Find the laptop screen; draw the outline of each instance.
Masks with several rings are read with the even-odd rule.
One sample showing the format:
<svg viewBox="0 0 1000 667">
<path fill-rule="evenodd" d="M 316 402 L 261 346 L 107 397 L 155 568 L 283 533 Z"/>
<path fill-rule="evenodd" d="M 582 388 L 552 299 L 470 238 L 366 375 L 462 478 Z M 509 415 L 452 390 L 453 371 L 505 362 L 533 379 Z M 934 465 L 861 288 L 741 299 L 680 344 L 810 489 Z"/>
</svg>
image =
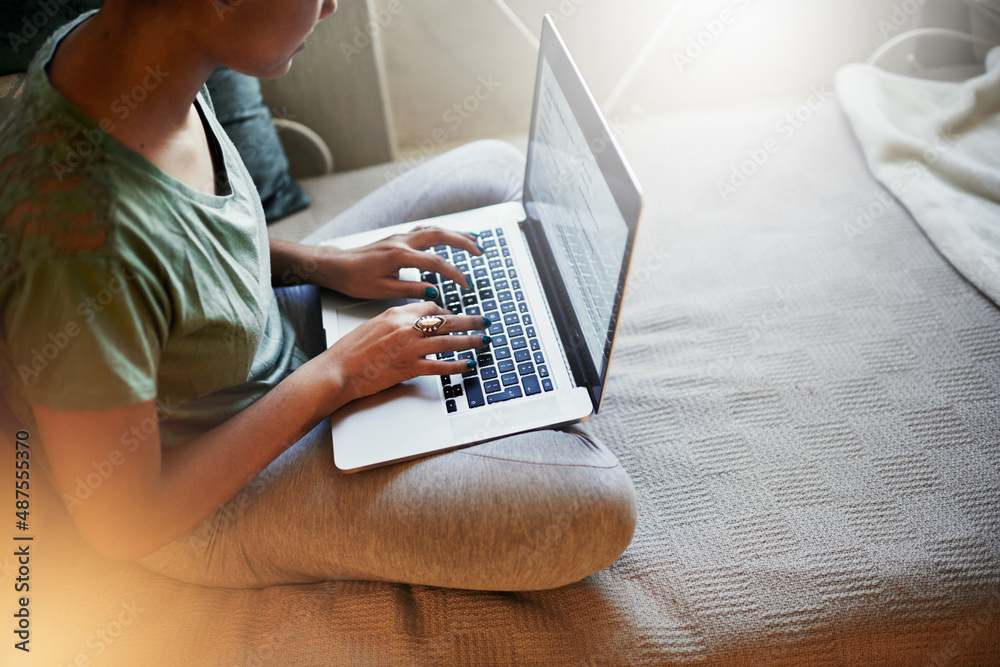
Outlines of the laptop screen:
<svg viewBox="0 0 1000 667">
<path fill-rule="evenodd" d="M 629 229 L 602 174 L 585 136 L 576 121 L 547 61 L 542 61 L 530 186 L 538 217 L 549 239 L 558 271 L 562 276 L 591 358 L 597 369 L 602 365 Z"/>
<path fill-rule="evenodd" d="M 544 272 L 560 285 L 554 291 L 561 306 L 571 308 L 573 317 L 560 324 L 575 329 L 569 346 L 587 361 L 583 379 L 595 389 L 595 399 L 598 406 L 606 374 L 642 197 L 598 110 L 549 19 L 545 21 L 538 69 L 525 186 L 525 203 L 530 217 L 540 225 L 554 270 Z"/>
</svg>

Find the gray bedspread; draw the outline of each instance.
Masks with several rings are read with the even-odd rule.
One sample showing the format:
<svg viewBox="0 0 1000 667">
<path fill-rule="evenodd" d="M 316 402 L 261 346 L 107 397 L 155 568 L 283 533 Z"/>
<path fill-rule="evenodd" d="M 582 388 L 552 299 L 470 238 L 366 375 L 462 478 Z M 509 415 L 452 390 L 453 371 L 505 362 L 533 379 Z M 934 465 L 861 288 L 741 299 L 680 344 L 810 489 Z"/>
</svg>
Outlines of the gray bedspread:
<svg viewBox="0 0 1000 667">
<path fill-rule="evenodd" d="M 622 141 L 646 190 L 648 203 L 604 408 L 585 428 L 605 440 L 634 478 L 639 497 L 639 522 L 633 543 L 616 565 L 578 584 L 546 593 L 493 594 L 376 583 L 327 583 L 242 591 L 198 588 L 100 559 L 58 528 L 65 518 L 48 513 L 48 538 L 37 543 L 34 664 L 153 665 L 712 665 L 1000 665 L 1000 311 L 940 257 L 907 213 L 872 178 L 835 100 L 801 122 L 778 125 L 787 109 L 649 121 L 624 128 Z M 858 229 L 859 211 L 877 200 L 883 212 Z M 763 165 L 746 166 L 771 139 Z"/>
</svg>

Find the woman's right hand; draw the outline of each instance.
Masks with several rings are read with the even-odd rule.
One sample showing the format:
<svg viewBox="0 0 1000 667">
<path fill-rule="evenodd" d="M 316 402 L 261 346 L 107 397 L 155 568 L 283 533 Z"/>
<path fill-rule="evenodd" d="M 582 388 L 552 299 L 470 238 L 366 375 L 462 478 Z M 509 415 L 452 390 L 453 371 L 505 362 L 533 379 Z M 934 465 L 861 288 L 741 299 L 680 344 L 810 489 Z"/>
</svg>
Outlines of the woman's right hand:
<svg viewBox="0 0 1000 667">
<path fill-rule="evenodd" d="M 329 364 L 338 378 L 342 392 L 337 403 L 342 405 L 355 399 L 368 396 L 420 375 L 451 375 L 464 373 L 475 366 L 464 360 L 447 360 L 427 359 L 426 356 L 449 351 L 456 352 L 489 346 L 489 340 L 484 331 L 489 325 L 481 316 L 454 315 L 430 301 L 391 308 L 361 325 L 339 340 L 318 358 Z M 435 334 L 425 337 L 412 326 L 419 317 L 432 315 L 443 317 L 447 321 Z M 449 335 L 453 332 L 478 332 Z"/>
</svg>

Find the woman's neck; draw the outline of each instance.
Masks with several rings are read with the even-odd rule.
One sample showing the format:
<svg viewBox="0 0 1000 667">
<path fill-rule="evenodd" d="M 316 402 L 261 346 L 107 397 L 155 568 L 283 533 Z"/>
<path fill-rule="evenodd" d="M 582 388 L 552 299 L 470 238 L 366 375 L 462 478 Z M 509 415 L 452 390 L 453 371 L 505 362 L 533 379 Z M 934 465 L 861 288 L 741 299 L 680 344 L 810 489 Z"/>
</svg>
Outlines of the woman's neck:
<svg viewBox="0 0 1000 667">
<path fill-rule="evenodd" d="M 127 145 L 155 137 L 168 137 L 187 128 L 196 94 L 217 65 L 202 54 L 177 18 L 161 13 L 116 12 L 106 7 L 69 33 L 58 46 L 48 68 L 49 79 L 54 88 Z"/>
<path fill-rule="evenodd" d="M 194 104 L 197 93 L 217 64 L 205 57 L 183 22 L 183 14 L 163 14 L 150 10 L 130 9 L 111 2 L 63 38 L 49 63 L 48 74 L 52 86 L 94 120 L 100 128 L 174 178 L 200 191 L 216 195 L 215 175 L 207 135 Z"/>
</svg>

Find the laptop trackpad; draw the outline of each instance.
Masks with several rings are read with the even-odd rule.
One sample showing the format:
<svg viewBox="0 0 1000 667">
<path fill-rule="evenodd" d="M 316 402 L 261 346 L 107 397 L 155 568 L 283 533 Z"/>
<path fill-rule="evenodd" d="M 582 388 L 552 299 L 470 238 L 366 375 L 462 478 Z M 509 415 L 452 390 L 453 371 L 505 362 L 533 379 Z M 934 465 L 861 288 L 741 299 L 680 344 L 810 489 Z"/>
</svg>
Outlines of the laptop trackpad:
<svg viewBox="0 0 1000 667">
<path fill-rule="evenodd" d="M 451 445 L 450 431 L 438 388 L 440 381 L 436 376 L 426 376 L 413 379 L 378 393 L 355 401 L 341 408 L 332 417 L 335 462 L 338 468 L 349 470 L 366 467 L 382 462 L 411 457 Z M 334 336 L 338 339 L 390 307 L 407 303 L 405 299 L 362 302 L 339 307 L 336 312 L 337 332 Z M 377 372 L 378 359 L 372 361 L 371 372 Z"/>
<path fill-rule="evenodd" d="M 419 377 L 370 396 L 355 401 L 343 407 L 332 415 L 333 444 L 335 464 L 343 471 L 368 467 L 383 462 L 410 458 L 451 445 L 451 435 L 438 391 L 436 378 Z"/>
</svg>

